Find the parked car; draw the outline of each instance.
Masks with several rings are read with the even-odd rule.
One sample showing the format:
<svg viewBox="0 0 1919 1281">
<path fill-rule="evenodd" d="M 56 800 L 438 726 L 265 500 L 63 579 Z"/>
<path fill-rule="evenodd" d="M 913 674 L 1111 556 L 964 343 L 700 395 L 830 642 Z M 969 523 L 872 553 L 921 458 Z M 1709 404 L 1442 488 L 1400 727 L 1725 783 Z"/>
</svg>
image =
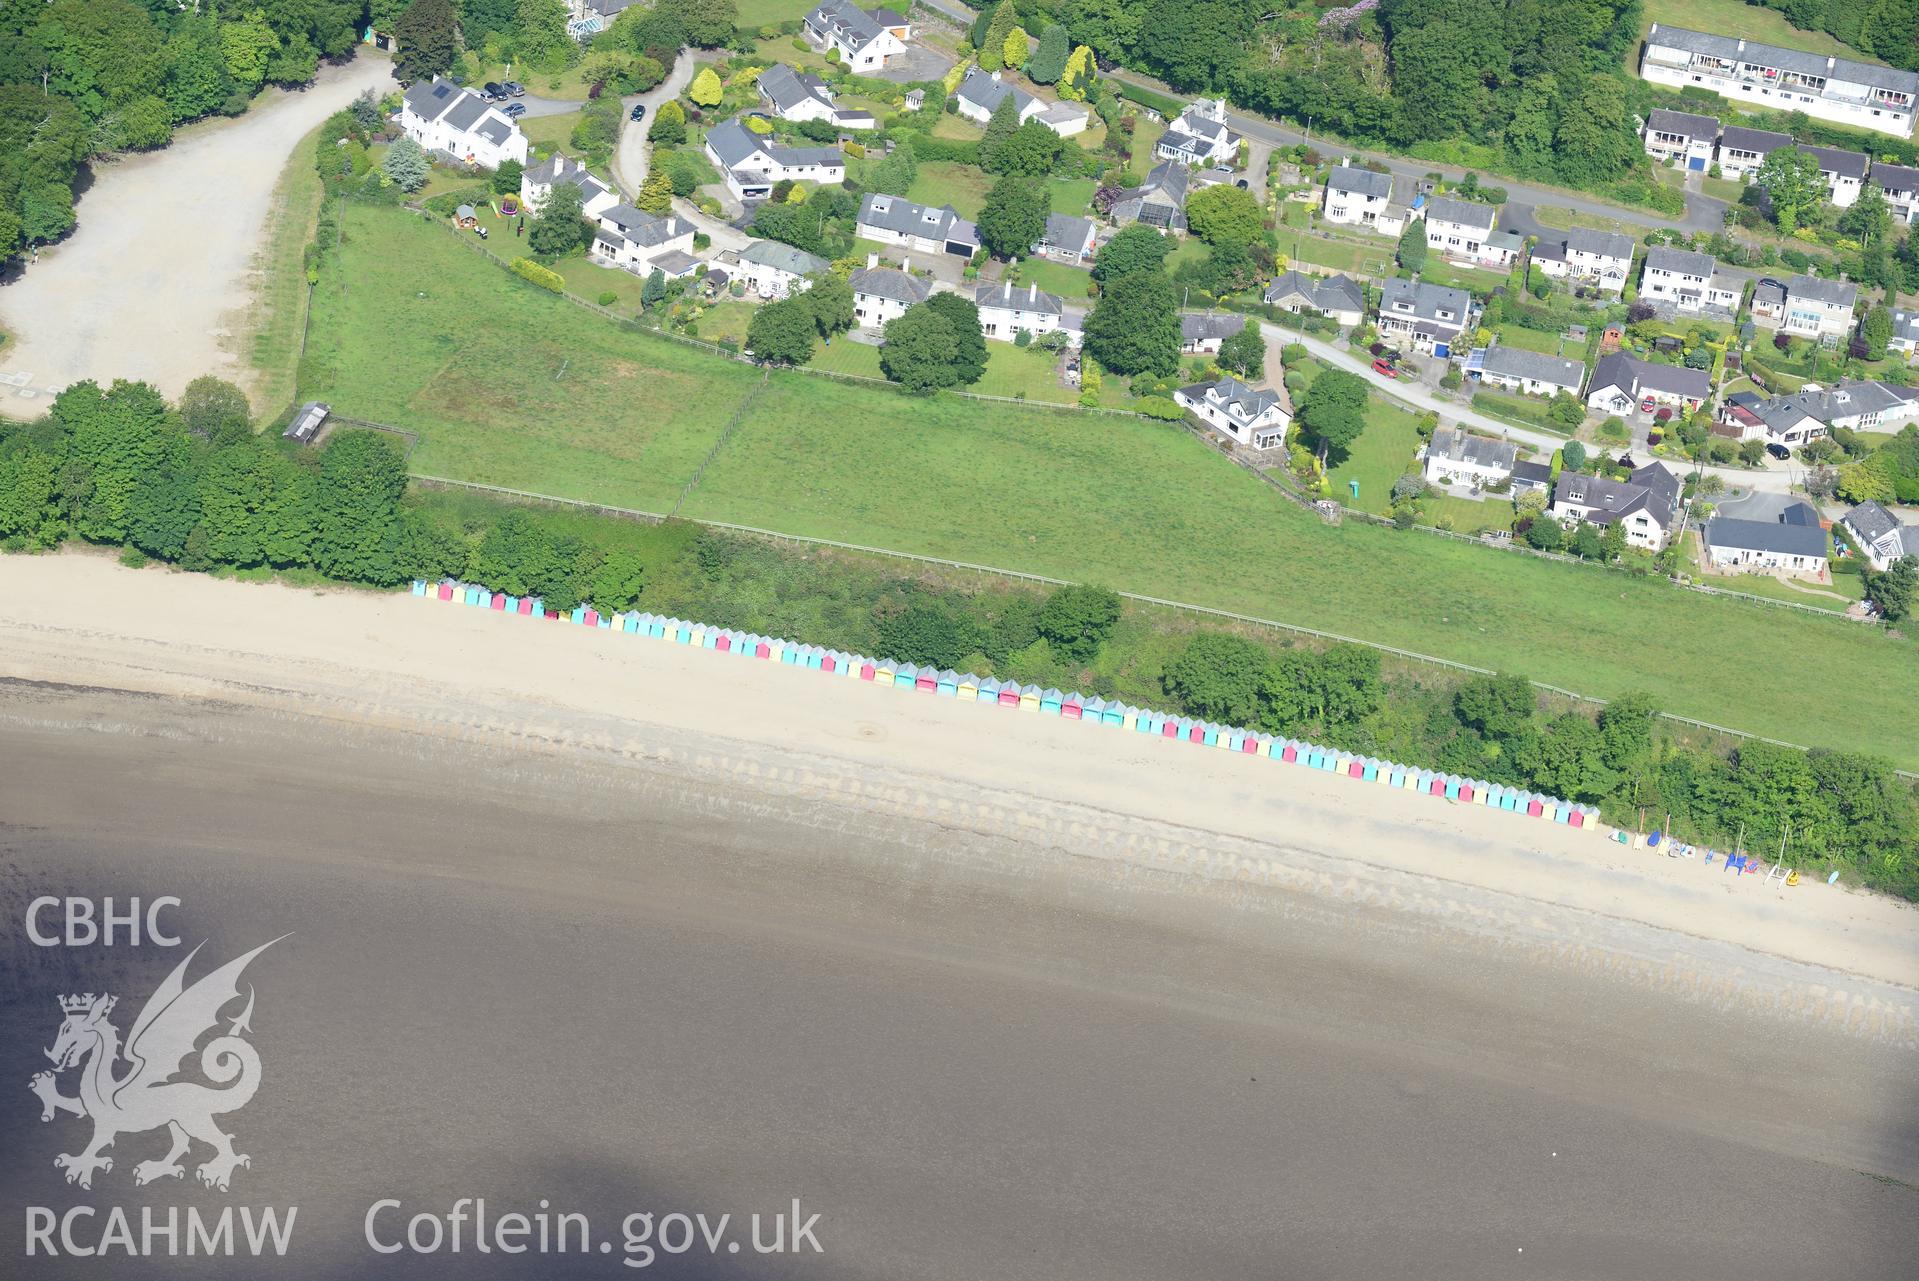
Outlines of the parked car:
<svg viewBox="0 0 1919 1281">
<path fill-rule="evenodd" d="M 1393 364 L 1384 359 L 1375 359 L 1372 363 L 1373 371 L 1390 378 L 1397 378 L 1397 371 Z"/>
<path fill-rule="evenodd" d="M 501 108 L 502 112 L 511 118 L 517 119 L 525 115 L 527 110 L 526 105 L 520 102 L 510 102 Z"/>
<path fill-rule="evenodd" d="M 516 97 L 524 96 L 526 91 L 523 85 L 518 82 L 508 81 L 503 84 L 503 89 L 509 96 Z"/>
<path fill-rule="evenodd" d="M 1787 461 L 1790 457 L 1790 452 L 1788 448 L 1778 443 L 1774 442 L 1766 445 L 1766 452 L 1775 459 L 1781 461 Z"/>
<path fill-rule="evenodd" d="M 1654 412 L 1656 405 L 1656 401 L 1650 397 L 1646 397 L 1641 402 L 1639 408 L 1640 412 L 1646 414 L 1650 414 Z"/>
<path fill-rule="evenodd" d="M 629 113 L 629 119 L 633 121 L 640 121 L 644 116 L 646 111 L 646 107 L 644 103 L 636 103 Z"/>
<path fill-rule="evenodd" d="M 496 99 L 506 96 L 503 86 L 497 82 L 485 82 L 481 89 L 481 95 L 490 100 Z"/>
</svg>

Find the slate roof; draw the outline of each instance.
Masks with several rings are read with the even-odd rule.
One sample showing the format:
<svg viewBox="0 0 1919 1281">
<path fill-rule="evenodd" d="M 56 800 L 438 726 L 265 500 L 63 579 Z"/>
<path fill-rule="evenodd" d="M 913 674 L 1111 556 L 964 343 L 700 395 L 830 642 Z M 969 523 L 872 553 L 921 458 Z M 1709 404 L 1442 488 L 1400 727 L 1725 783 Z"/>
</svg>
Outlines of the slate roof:
<svg viewBox="0 0 1919 1281">
<path fill-rule="evenodd" d="M 1473 435 L 1455 429 L 1441 428 L 1436 430 L 1427 451 L 1427 461 L 1444 460 L 1510 472 L 1516 460 L 1517 447 L 1511 442 Z"/>
<path fill-rule="evenodd" d="M 755 240 L 739 253 L 740 262 L 763 266 L 801 276 L 824 270 L 830 265 L 824 259 L 780 242 L 768 240 Z"/>
<path fill-rule="evenodd" d="M 1552 481 L 1550 463 L 1524 460 L 1514 462 L 1511 471 L 1513 480 L 1516 485 L 1545 487 Z"/>
<path fill-rule="evenodd" d="M 1062 301 L 1057 296 L 1029 285 L 1024 287 L 1003 281 L 1000 285 L 984 284 L 975 289 L 975 304 L 982 308 L 992 307 L 1001 309 L 1063 316 L 1065 309 Z"/>
<path fill-rule="evenodd" d="M 1391 174 L 1343 164 L 1330 171 L 1326 184 L 1329 189 L 1358 193 L 1377 198 L 1390 199 L 1393 185 L 1393 178 Z"/>
<path fill-rule="evenodd" d="M 466 91 L 446 80 L 435 77 L 429 81 L 416 83 L 405 91 L 403 99 L 408 109 L 425 120 L 437 120 Z"/>
<path fill-rule="evenodd" d="M 487 113 L 489 107 L 471 92 L 463 92 L 439 118 L 449 127 L 463 132 L 467 131 Z"/>
<path fill-rule="evenodd" d="M 1562 473 L 1554 489 L 1553 505 L 1564 503 L 1596 509 L 1584 519 L 1596 525 L 1609 524 L 1643 509 L 1662 529 L 1670 529 L 1680 488 L 1678 480 L 1656 462 L 1633 471 L 1631 480 L 1625 482 L 1567 471 Z"/>
<path fill-rule="evenodd" d="M 1711 379 L 1706 371 L 1657 364 L 1638 359 L 1625 352 L 1615 352 L 1599 358 L 1586 391 L 1588 397 L 1609 387 L 1616 387 L 1629 395 L 1637 395 L 1649 389 L 1662 391 L 1703 402 L 1710 397 Z"/>
<path fill-rule="evenodd" d="M 1801 274 L 1793 276 L 1787 284 L 1787 294 L 1790 301 L 1805 299 L 1834 306 L 1853 307 L 1857 297 L 1857 285 L 1850 282 L 1821 278 Z"/>
<path fill-rule="evenodd" d="M 1090 218 L 1048 213 L 1044 238 L 1047 243 L 1062 248 L 1071 248 L 1079 252 L 1091 244 L 1095 236 L 1096 227 Z"/>
<path fill-rule="evenodd" d="M 1611 233 L 1585 229 L 1574 229 L 1567 233 L 1565 242 L 1567 250 L 1631 261 L 1635 246 L 1633 238 L 1622 233 Z"/>
<path fill-rule="evenodd" d="M 826 0 L 808 15 L 807 21 L 817 29 L 831 32 L 856 49 L 862 48 L 883 34 L 885 24 L 872 14 L 845 0 Z"/>
<path fill-rule="evenodd" d="M 1656 108 L 1650 112 L 1647 126 L 1650 131 L 1667 133 L 1689 138 L 1710 141 L 1718 138 L 1720 131 L 1719 121 L 1711 117 L 1661 108 Z"/>
<path fill-rule="evenodd" d="M 1876 500 L 1867 500 L 1850 509 L 1842 519 L 1864 542 L 1872 543 L 1892 532 L 1904 528 L 1891 512 Z"/>
<path fill-rule="evenodd" d="M 1900 192 L 1911 193 L 1919 190 L 1919 168 L 1874 162 L 1871 169 L 1872 180 L 1885 192 Z"/>
<path fill-rule="evenodd" d="M 1460 289 L 1435 285 L 1427 282 L 1394 278 L 1382 283 L 1379 315 L 1410 316 L 1417 320 L 1458 329 L 1465 325 L 1471 306 L 1470 295 Z M 1409 301 L 1412 305 L 1410 312 L 1399 310 L 1396 304 Z M 1441 311 L 1451 312 L 1453 319 L 1445 319 L 1440 316 Z"/>
<path fill-rule="evenodd" d="M 962 218 L 949 206 L 934 207 L 921 205 L 903 198 L 879 193 L 869 193 L 863 197 L 857 222 L 900 234 L 979 245 L 977 225 Z"/>
<path fill-rule="evenodd" d="M 1895 309 L 1893 313 L 1893 336 L 1914 343 L 1919 343 L 1919 310 Z"/>
<path fill-rule="evenodd" d="M 1289 270 L 1273 280 L 1263 296 L 1265 303 L 1275 304 L 1296 294 L 1304 297 L 1310 305 L 1325 311 L 1364 311 L 1363 291 L 1358 283 L 1343 275 L 1321 278 L 1295 270 Z"/>
<path fill-rule="evenodd" d="M 1495 223 L 1496 213 L 1492 206 L 1441 196 L 1435 198 L 1428 204 L 1426 215 L 1429 221 L 1438 220 L 1476 228 L 1490 233 Z"/>
<path fill-rule="evenodd" d="M 1181 393 L 1193 400 L 1210 400 L 1225 409 L 1229 416 L 1244 422 L 1255 421 L 1263 412 L 1280 405 L 1278 392 L 1267 389 L 1256 389 L 1232 377 L 1226 377 L 1213 384 L 1197 384 L 1180 388 Z"/>
<path fill-rule="evenodd" d="M 598 179 L 589 173 L 581 162 L 571 161 L 563 155 L 556 153 L 548 159 L 527 169 L 524 175 L 528 185 L 549 186 L 556 182 L 564 182 L 580 188 L 584 201 L 608 193 L 608 188 Z"/>
<path fill-rule="evenodd" d="M 692 226 L 676 217 L 655 215 L 623 203 L 614 205 L 597 215 L 603 225 L 609 225 L 634 245 L 651 248 L 694 231 Z"/>
<path fill-rule="evenodd" d="M 869 295 L 913 305 L 925 300 L 931 293 L 931 286 L 923 280 L 903 270 L 887 267 L 872 267 L 854 270 L 849 277 L 849 283 L 856 293 Z"/>
<path fill-rule="evenodd" d="M 775 64 L 766 68 L 757 79 L 757 86 L 774 108 L 782 114 L 810 101 L 831 105 L 823 81 L 815 75 L 798 73 L 785 64 Z"/>
<path fill-rule="evenodd" d="M 836 147 L 789 147 L 752 133 L 737 116 L 714 126 L 708 132 L 706 142 L 728 170 L 767 166 L 753 163 L 763 157 L 785 167 L 812 165 L 835 167 L 844 165 L 844 154 Z"/>
<path fill-rule="evenodd" d="M 1485 373 L 1536 380 L 1565 387 L 1576 393 L 1582 384 L 1585 370 L 1583 362 L 1512 347 L 1494 345 L 1484 352 L 1482 368 Z"/>
<path fill-rule="evenodd" d="M 1869 157 L 1862 153 L 1820 146 L 1807 145 L 1801 148 L 1815 156 L 1819 162 L 1822 172 L 1831 172 L 1840 176 L 1862 180 L 1866 177 L 1870 162 Z"/>
<path fill-rule="evenodd" d="M 1739 126 L 1726 126 L 1720 136 L 1719 144 L 1721 148 L 1754 153 L 1763 157 L 1780 148 L 1793 145 L 1793 138 L 1788 134 Z"/>
<path fill-rule="evenodd" d="M 1147 173 L 1141 186 L 1124 192 L 1112 207 L 1115 222 L 1137 221 L 1156 226 L 1183 229 L 1185 225 L 1183 211 L 1191 181 L 1191 171 L 1177 161 L 1163 161 Z"/>
<path fill-rule="evenodd" d="M 1192 342 L 1224 339 L 1243 330 L 1247 319 L 1242 315 L 1234 313 L 1209 313 L 1182 313 L 1180 317 L 1181 334 L 1183 342 Z"/>
<path fill-rule="evenodd" d="M 1798 556 L 1825 557 L 1829 555 L 1828 534 L 1816 525 L 1809 527 L 1800 524 L 1738 519 L 1715 515 L 1706 522 L 1705 536 L 1708 546 Z"/>
<path fill-rule="evenodd" d="M 1706 253 L 1663 246 L 1648 248 L 1645 262 L 1647 271 L 1660 270 L 1707 279 L 1714 273 L 1714 259 Z"/>
<path fill-rule="evenodd" d="M 1830 80 L 1835 79 L 1919 96 L 1919 74 L 1777 47 L 1758 42 L 1654 24 L 1646 42 L 1739 63 L 1764 66 Z"/>
<path fill-rule="evenodd" d="M 994 74 L 974 68 L 970 70 L 955 91 L 955 97 L 972 104 L 991 114 L 1009 94 L 1013 95 L 1017 112 L 1023 116 L 1035 98 L 1003 78 L 996 78 Z"/>
</svg>

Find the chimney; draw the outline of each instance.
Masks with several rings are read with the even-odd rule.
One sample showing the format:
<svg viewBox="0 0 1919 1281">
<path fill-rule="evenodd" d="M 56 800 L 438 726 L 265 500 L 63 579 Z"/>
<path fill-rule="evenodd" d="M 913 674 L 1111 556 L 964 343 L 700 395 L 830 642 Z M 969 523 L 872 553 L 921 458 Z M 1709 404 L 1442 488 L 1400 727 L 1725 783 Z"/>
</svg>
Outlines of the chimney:
<svg viewBox="0 0 1919 1281">
<path fill-rule="evenodd" d="M 901 266 L 901 270 L 909 274 L 911 273 L 910 257 L 903 257 Z"/>
<path fill-rule="evenodd" d="M 879 262 L 879 256 L 877 252 L 869 252 L 866 265 L 869 270 L 877 267 Z"/>
<path fill-rule="evenodd" d="M 1740 53 L 1744 52 L 1746 45 L 1746 41 L 1743 37 L 1738 40 L 1736 51 Z"/>
<path fill-rule="evenodd" d="M 1036 302 L 1037 286 L 1036 282 L 1029 282 L 1029 303 Z"/>
</svg>

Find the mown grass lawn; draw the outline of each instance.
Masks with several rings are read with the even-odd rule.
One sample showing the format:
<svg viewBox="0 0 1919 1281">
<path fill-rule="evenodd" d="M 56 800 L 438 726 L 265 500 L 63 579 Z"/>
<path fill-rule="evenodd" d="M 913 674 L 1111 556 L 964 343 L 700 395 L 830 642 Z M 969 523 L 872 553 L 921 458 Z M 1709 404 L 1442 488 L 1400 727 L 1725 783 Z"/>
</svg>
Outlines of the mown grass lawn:
<svg viewBox="0 0 1919 1281">
<path fill-rule="evenodd" d="M 1294 263 L 1323 267 L 1342 273 L 1355 273 L 1381 279 L 1394 275 L 1393 242 L 1381 238 L 1376 245 L 1298 235 L 1293 237 L 1282 237 L 1281 247 Z"/>
<path fill-rule="evenodd" d="M 907 198 L 918 203 L 937 207 L 950 205 L 961 216 L 970 220 L 976 219 L 994 180 L 992 176 L 973 166 L 955 162 L 941 161 L 923 163 L 918 166 L 916 177 L 907 194 Z"/>
<path fill-rule="evenodd" d="M 740 0 L 737 6 L 736 25 L 742 28 L 754 28 L 802 19 L 817 4 L 804 0 Z"/>
<path fill-rule="evenodd" d="M 1645 0 L 1638 41 L 1634 42 L 1627 55 L 1628 65 L 1632 66 L 1651 23 L 1733 37 L 1823 55 L 1833 55 L 1859 62 L 1878 63 L 1878 59 L 1846 45 L 1823 32 L 1803 30 L 1792 25 L 1781 12 L 1741 0 Z"/>
<path fill-rule="evenodd" d="M 1353 522 L 1331 528 L 1293 507 L 1186 430 L 1145 420 L 896 392 L 795 373 L 772 374 L 626 328 L 512 278 L 440 227 L 395 211 L 350 208 L 342 263 L 328 268 L 317 295 L 301 394 L 331 401 L 338 411 L 420 431 L 416 470 L 656 510 L 668 507 L 728 419 L 746 403 L 736 431 L 691 495 L 682 513 L 1087 581 L 1274 618 L 1530 676 L 1601 696 L 1643 687 L 1672 711 L 1792 741 L 1870 750 L 1919 766 L 1909 709 L 1919 704 L 1919 651 L 1881 630 L 1676 590 L 1657 578 L 1637 578 Z M 1791 681 L 1761 681 L 1725 654 L 1818 653 Z"/>
<path fill-rule="evenodd" d="M 1042 290 L 1053 293 L 1066 302 L 1083 301 L 1089 298 L 1092 281 L 1091 270 L 1037 257 L 1022 260 L 1016 268 L 1019 284 L 1037 283 Z"/>
<path fill-rule="evenodd" d="M 1577 344 L 1567 344 L 1569 350 L 1562 353 L 1560 336 L 1508 322 L 1497 329 L 1498 345 L 1522 349 L 1554 356 L 1565 355 L 1571 359 L 1582 359 L 1583 349 Z"/>
</svg>

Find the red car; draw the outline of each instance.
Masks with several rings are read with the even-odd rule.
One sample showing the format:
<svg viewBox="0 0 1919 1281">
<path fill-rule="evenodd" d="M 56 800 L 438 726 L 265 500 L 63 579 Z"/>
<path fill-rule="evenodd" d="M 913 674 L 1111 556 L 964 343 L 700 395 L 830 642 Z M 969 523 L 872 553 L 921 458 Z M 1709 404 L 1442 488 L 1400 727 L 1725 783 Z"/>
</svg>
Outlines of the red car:
<svg viewBox="0 0 1919 1281">
<path fill-rule="evenodd" d="M 1641 403 L 1639 408 L 1642 413 L 1649 414 L 1653 413 L 1655 409 L 1656 403 L 1653 398 L 1647 397 Z"/>
<path fill-rule="evenodd" d="M 1397 371 L 1393 366 L 1383 359 L 1377 359 L 1372 362 L 1373 371 L 1390 378 L 1397 378 Z"/>
</svg>

